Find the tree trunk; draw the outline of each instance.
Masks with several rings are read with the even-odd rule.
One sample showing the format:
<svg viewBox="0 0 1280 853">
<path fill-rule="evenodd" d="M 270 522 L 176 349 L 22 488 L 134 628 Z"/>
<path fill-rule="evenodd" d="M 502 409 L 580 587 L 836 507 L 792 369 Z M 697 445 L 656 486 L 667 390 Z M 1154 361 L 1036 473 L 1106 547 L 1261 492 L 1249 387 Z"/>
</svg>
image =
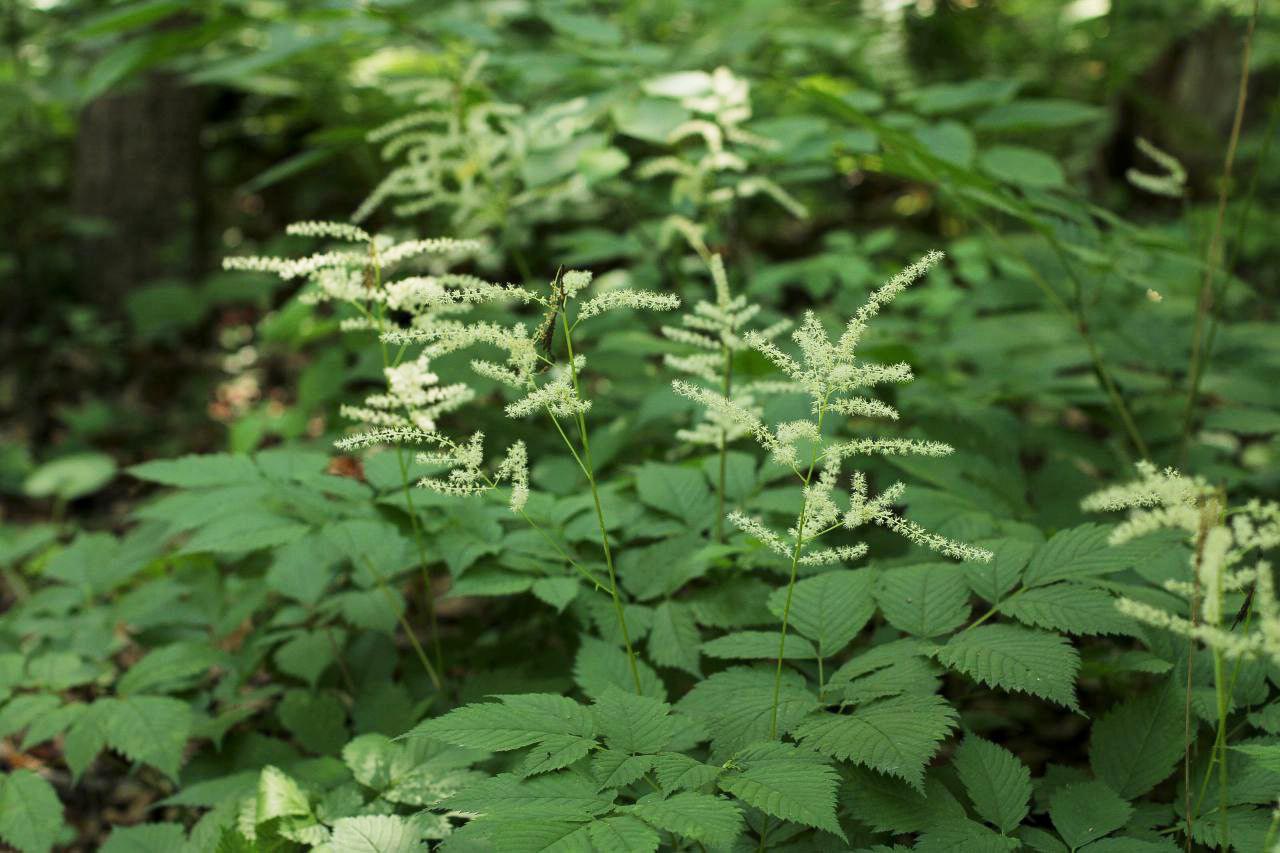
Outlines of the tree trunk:
<svg viewBox="0 0 1280 853">
<path fill-rule="evenodd" d="M 152 73 L 125 89 L 93 100 L 82 110 L 76 141 L 72 196 L 72 212 L 84 222 L 87 231 L 78 245 L 79 286 L 86 299 L 110 311 L 118 311 L 128 290 L 158 278 L 195 279 L 204 269 L 199 210 L 202 169 L 200 134 L 203 120 L 202 92 L 170 74 Z"/>
</svg>

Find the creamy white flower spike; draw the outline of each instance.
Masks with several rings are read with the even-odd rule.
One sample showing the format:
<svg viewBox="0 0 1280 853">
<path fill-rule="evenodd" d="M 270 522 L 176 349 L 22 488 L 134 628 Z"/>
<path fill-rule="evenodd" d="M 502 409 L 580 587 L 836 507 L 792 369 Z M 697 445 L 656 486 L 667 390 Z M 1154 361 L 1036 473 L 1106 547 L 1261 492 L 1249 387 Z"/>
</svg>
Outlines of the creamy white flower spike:
<svg viewBox="0 0 1280 853">
<path fill-rule="evenodd" d="M 898 437 L 863 437 L 839 440 L 830 438 L 833 414 L 858 419 L 882 418 L 894 422 L 901 417 L 893 406 L 858 392 L 881 383 L 910 381 L 911 369 L 904 364 L 884 365 L 859 360 L 856 347 L 872 319 L 910 285 L 940 261 L 942 254 L 934 252 L 900 272 L 873 293 L 851 319 L 839 339 L 833 342 L 816 314 L 809 311 L 791 337 L 800 354 L 793 357 L 762 332 L 748 332 L 741 337 L 742 344 L 759 352 L 786 377 L 785 389 L 804 391 L 810 398 L 811 417 L 783 422 L 770 429 L 757 411 L 692 383 L 678 380 L 673 384 L 677 393 L 702 403 L 720 422 L 735 425 L 739 434 L 751 434 L 777 463 L 792 469 L 803 481 L 803 500 L 796 524 L 782 537 L 757 518 L 734 512 L 728 518 L 744 532 L 765 544 L 767 548 L 800 564 L 814 565 L 855 560 L 867 553 L 865 543 L 816 548 L 818 540 L 837 529 L 852 531 L 870 524 L 887 529 L 916 545 L 960 561 L 990 561 L 990 551 L 941 536 L 896 513 L 906 487 L 896 482 L 873 498 L 869 495 L 867 477 L 861 470 L 852 472 L 845 510 L 835 496 L 844 462 L 850 458 L 869 455 L 913 455 L 935 457 L 951 454 L 953 448 L 940 442 Z"/>
<path fill-rule="evenodd" d="M 1280 603 L 1276 600 L 1272 564 L 1258 556 L 1280 545 L 1280 505 L 1253 500 L 1242 507 L 1227 509 L 1219 492 L 1199 478 L 1189 478 L 1172 469 L 1159 470 L 1147 461 L 1136 464 L 1138 477 L 1134 481 L 1098 491 L 1082 500 L 1082 508 L 1094 510 L 1129 510 L 1129 518 L 1115 528 L 1109 540 L 1116 545 L 1162 530 L 1182 531 L 1190 546 L 1190 570 L 1196 582 L 1168 582 L 1166 590 L 1200 604 L 1196 620 L 1189 620 L 1143 602 L 1121 597 L 1116 603 L 1120 611 L 1148 625 L 1188 637 L 1229 658 L 1265 656 L 1280 665 Z M 1228 625 L 1225 595 L 1251 589 L 1252 618 L 1238 625 Z M 1241 564 L 1256 557 L 1252 566 Z"/>
</svg>

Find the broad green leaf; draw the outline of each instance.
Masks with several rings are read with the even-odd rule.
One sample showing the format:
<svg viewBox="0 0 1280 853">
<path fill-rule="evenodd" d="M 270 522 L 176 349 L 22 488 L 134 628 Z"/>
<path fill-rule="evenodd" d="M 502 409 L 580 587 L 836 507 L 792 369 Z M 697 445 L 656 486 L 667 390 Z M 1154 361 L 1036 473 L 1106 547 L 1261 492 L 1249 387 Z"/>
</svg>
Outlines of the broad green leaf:
<svg viewBox="0 0 1280 853">
<path fill-rule="evenodd" d="M 983 625 L 955 636 L 946 644 L 936 649 L 933 655 L 944 665 L 989 686 L 1036 695 L 1074 710 L 1078 709 L 1075 691 L 1075 679 L 1079 666 L 1079 655 L 1067 640 L 1058 635 L 1007 625 Z"/>
<path fill-rule="evenodd" d="M 328 755 L 338 752 L 349 739 L 346 724 L 347 712 L 341 701 L 330 692 L 314 692 L 303 690 L 289 690 L 275 710 L 281 722 L 295 739 L 307 750 L 320 755 Z"/>
<path fill-rule="evenodd" d="M 274 654 L 276 665 L 284 672 L 308 682 L 313 687 L 345 645 L 346 635 L 342 629 L 326 628 L 317 630 L 299 632 L 276 650 Z"/>
<path fill-rule="evenodd" d="M 1074 580 L 1122 571 L 1130 562 L 1126 548 L 1114 548 L 1107 542 L 1111 528 L 1096 524 L 1086 524 L 1059 532 L 1036 551 L 1025 572 L 1023 582 L 1026 587 L 1044 586 L 1062 580 Z"/>
<path fill-rule="evenodd" d="M 577 735 L 547 735 L 532 747 L 516 771 L 520 776 L 530 776 L 562 769 L 571 765 L 588 755 L 596 745 L 595 740 Z"/>
<path fill-rule="evenodd" d="M 601 788 L 622 788 L 633 783 L 650 770 L 654 762 L 654 757 L 649 755 L 633 755 L 625 751 L 614 749 L 604 749 L 596 752 L 592 759 L 592 773 Z"/>
<path fill-rule="evenodd" d="M 1068 100 L 1027 98 L 996 106 L 978 116 L 973 125 L 979 130 L 1000 131 L 1019 131 L 1068 127 L 1097 121 L 1105 116 L 1105 111 L 1097 106 Z"/>
<path fill-rule="evenodd" d="M 1066 176 L 1057 160 L 1051 156 L 1037 150 L 1020 146 L 1000 145 L 984 151 L 979 158 L 979 164 L 983 171 L 992 177 L 1022 187 L 1033 189 L 1053 189 L 1066 187 Z"/>
<path fill-rule="evenodd" d="M 613 792 L 600 793 L 593 779 L 587 775 L 565 770 L 525 778 L 507 773 L 474 782 L 443 801 L 443 807 L 459 811 L 507 816 L 516 813 L 562 819 L 587 818 L 613 808 Z"/>
<path fill-rule="evenodd" d="M 187 841 L 186 830 L 180 823 L 145 823 L 134 826 L 114 828 L 101 848 L 101 853 L 170 853 L 184 849 Z"/>
<path fill-rule="evenodd" d="M 595 723 L 588 709 L 567 697 L 550 694 L 521 694 L 500 697 L 501 701 L 471 704 L 456 709 L 443 716 L 425 720 L 408 733 L 407 737 L 429 737 L 463 747 L 495 751 L 505 751 L 527 747 L 549 737 L 564 735 L 588 739 L 595 733 Z"/>
<path fill-rule="evenodd" d="M 582 586 L 578 579 L 573 577 L 557 577 L 553 578 L 540 578 L 532 584 L 531 591 L 538 599 L 553 607 L 559 612 L 563 612 L 578 594 Z"/>
<path fill-rule="evenodd" d="M 176 779 L 193 722 L 191 707 L 186 701 L 166 697 L 137 695 L 121 698 L 99 700 L 93 704 L 95 712 L 102 714 L 102 725 L 108 746 L 134 761 L 139 761 L 153 766 L 172 779 Z M 103 710 L 97 707 L 105 703 Z"/>
<path fill-rule="evenodd" d="M 635 480 L 637 493 L 644 504 L 682 520 L 693 529 L 704 529 L 714 523 L 716 510 L 716 499 L 710 490 L 702 473 L 696 468 L 649 462 L 637 471 Z"/>
<path fill-rule="evenodd" d="M 720 777 L 718 784 L 721 789 L 769 815 L 824 830 L 844 839 L 845 835 L 836 818 L 836 791 L 839 781 L 838 775 L 828 762 L 806 749 L 781 742 L 751 746 L 735 755 L 732 764 L 736 769 Z"/>
<path fill-rule="evenodd" d="M 924 770 L 942 742 L 956 725 L 956 711 L 939 696 L 892 698 L 860 707 L 847 714 L 823 712 L 801 723 L 794 731 L 794 737 L 804 745 L 822 754 L 853 762 L 902 779 L 918 790 L 923 790 Z"/>
<path fill-rule="evenodd" d="M 998 745 L 969 733 L 955 752 L 953 764 L 978 814 L 1006 834 L 1016 828 L 1029 812 L 1032 790 L 1029 770 L 1013 753 Z"/>
<path fill-rule="evenodd" d="M 174 459 L 152 461 L 133 466 L 127 470 L 136 478 L 165 485 L 190 489 L 254 483 L 261 479 L 261 474 L 250 458 L 243 455 L 221 454 L 190 455 Z"/>
<path fill-rule="evenodd" d="M 351 853 L 412 853 L 421 849 L 419 834 L 410 820 L 396 815 L 365 815 L 356 817 L 344 817 L 334 822 L 332 842 L 333 849 Z"/>
<path fill-rule="evenodd" d="M 979 543 L 993 552 L 993 559 L 987 563 L 968 562 L 960 566 L 971 589 L 985 600 L 994 603 L 1004 598 L 1018 583 L 1022 573 L 1036 549 L 1035 544 L 1019 539 L 1003 539 Z"/>
<path fill-rule="evenodd" d="M 28 476 L 23 485 L 24 494 L 34 498 L 45 498 L 54 497 L 64 501 L 70 501 L 97 491 L 106 485 L 115 476 L 117 469 L 116 463 L 109 455 L 101 453 L 79 453 L 57 459 L 41 465 Z"/>
<path fill-rule="evenodd" d="M 950 632 L 964 623 L 969 617 L 969 591 L 964 575 L 957 565 L 945 563 L 926 564 L 892 569 L 882 572 L 877 583 L 876 599 L 885 617 L 893 626 L 913 635 L 928 638 Z"/>
<path fill-rule="evenodd" d="M 1049 814 L 1055 828 L 1066 842 L 1075 850 L 1120 828 L 1127 822 L 1133 811 L 1133 807 L 1104 783 L 1100 781 L 1070 783 L 1056 790 L 1050 798 Z"/>
<path fill-rule="evenodd" d="M 789 620 L 792 628 L 814 642 L 818 657 L 829 657 L 842 650 L 858 633 L 874 614 L 875 604 L 872 596 L 873 574 L 869 569 L 831 571 L 796 583 L 793 591 Z M 786 601 L 786 587 L 777 590 L 769 599 L 770 610 L 781 620 Z"/>
<path fill-rule="evenodd" d="M 682 602 L 664 601 L 654 611 L 653 623 L 648 638 L 648 657 L 659 666 L 678 668 L 697 677 L 701 677 L 700 652 L 702 640 L 691 606 Z"/>
<path fill-rule="evenodd" d="M 34 772 L 26 769 L 16 769 L 7 773 L 0 781 L 0 837 L 25 853 L 48 853 L 61 833 L 63 822 L 63 807 L 52 785 Z"/>
<path fill-rule="evenodd" d="M 727 799 L 707 794 L 686 791 L 675 794 L 663 800 L 651 795 L 624 809 L 655 827 L 698 842 L 719 847 L 729 847 L 742 831 L 742 817 L 738 808 Z"/>
<path fill-rule="evenodd" d="M 658 783 L 666 794 L 681 789 L 698 789 L 712 781 L 723 771 L 721 767 L 705 764 L 681 753 L 667 752 L 654 757 L 654 770 Z"/>
<path fill-rule="evenodd" d="M 1027 625 L 1076 635 L 1131 634 L 1135 629 L 1134 622 L 1114 608 L 1115 598 L 1101 589 L 1073 583 L 1057 583 L 1028 589 L 1010 597 L 1000 605 L 1001 612 Z"/>
<path fill-rule="evenodd" d="M 611 687 L 599 697 L 593 707 L 598 729 L 611 749 L 637 754 L 661 753 L 671 741 L 675 731 L 675 722 L 670 716 L 670 706 L 659 700 Z"/>
<path fill-rule="evenodd" d="M 592 842 L 598 850 L 616 851 L 616 853 L 652 853 L 657 850 L 660 843 L 660 835 L 640 820 L 626 815 L 616 815 L 595 821 L 588 825 L 588 831 Z"/>
<path fill-rule="evenodd" d="M 226 655 L 205 642 L 180 642 L 153 649 L 124 673 L 117 684 L 117 692 L 122 695 L 133 693 L 160 693 L 177 691 L 189 686 L 205 674 L 212 667 L 226 660 Z"/>
<path fill-rule="evenodd" d="M 1171 774 L 1184 756 L 1185 730 L 1184 707 L 1185 693 L 1177 678 L 1170 678 L 1159 689 L 1130 699 L 1113 708 L 1094 723 L 1089 748 L 1090 763 L 1096 776 L 1123 797 L 1132 798 L 1144 794 Z"/>
<path fill-rule="evenodd" d="M 590 636 L 582 636 L 574 666 L 574 680 L 588 697 L 597 698 L 612 687 L 625 691 L 635 691 L 635 680 L 625 650 Z M 635 665 L 643 695 L 666 701 L 666 690 L 662 682 L 652 668 L 637 657 Z"/>
<path fill-rule="evenodd" d="M 1269 771 L 1280 774 L 1280 744 L 1241 744 L 1230 748 L 1245 755 Z"/>
<path fill-rule="evenodd" d="M 256 821 L 262 823 L 278 818 L 299 817 L 309 817 L 312 813 L 311 806 L 307 796 L 297 781 L 275 766 L 268 765 L 261 770 L 256 793 Z"/>
<path fill-rule="evenodd" d="M 676 703 L 676 709 L 701 721 L 712 734 L 715 755 L 724 760 L 739 749 L 753 743 L 770 738 L 774 694 L 775 674 L 771 668 L 734 667 L 705 678 Z M 810 712 L 818 708 L 818 702 L 799 673 L 784 669 L 778 698 L 777 731 L 779 735 L 789 731 Z"/>
<path fill-rule="evenodd" d="M 704 643 L 701 652 L 709 657 L 725 659 L 777 659 L 781 648 L 783 659 L 812 659 L 817 656 L 812 644 L 807 640 L 791 632 L 786 635 L 785 644 L 780 646 L 781 633 L 776 631 L 737 631 Z"/>
</svg>

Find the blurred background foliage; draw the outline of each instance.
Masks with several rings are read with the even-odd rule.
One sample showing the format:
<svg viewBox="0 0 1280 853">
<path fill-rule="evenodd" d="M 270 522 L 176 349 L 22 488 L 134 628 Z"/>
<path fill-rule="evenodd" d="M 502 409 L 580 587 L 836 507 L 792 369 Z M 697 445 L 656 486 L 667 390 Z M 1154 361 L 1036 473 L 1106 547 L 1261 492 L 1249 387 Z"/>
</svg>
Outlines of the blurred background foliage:
<svg viewBox="0 0 1280 853">
<path fill-rule="evenodd" d="M 17 516 L 49 510 L 48 462 L 62 465 L 62 496 L 89 512 L 110 507 L 113 465 L 192 450 L 245 449 L 330 433 L 350 354 L 327 321 L 257 282 L 217 271 L 221 255 L 270 247 L 284 222 L 349 215 L 392 168 L 366 134 L 426 101 L 455 114 L 433 202 L 396 217 L 397 195 L 371 212 L 372 224 L 446 235 L 483 234 L 493 245 L 490 276 L 532 281 L 565 263 L 618 271 L 651 285 L 681 287 L 686 268 L 674 222 L 696 222 L 753 293 L 788 313 L 811 303 L 844 309 L 892 264 L 935 245 L 951 252 L 950 272 L 918 295 L 920 317 L 895 332 L 926 380 L 916 392 L 921 409 L 988 433 L 1050 481 L 1080 473 L 1082 457 L 1104 470 L 1143 450 L 1233 480 L 1273 479 L 1280 353 L 1272 321 L 1277 285 L 1274 227 L 1280 166 L 1270 153 L 1280 88 L 1280 42 L 1273 11 L 1261 11 L 1249 56 L 1250 85 L 1217 254 L 1230 266 L 1212 282 L 1222 315 L 1238 322 L 1214 340 L 1215 365 L 1202 381 L 1208 404 L 1183 426 L 1196 300 L 1205 278 L 1251 3 L 1219 0 L 866 0 L 862 2 L 414 2 L 278 2 L 271 0 L 100 2 L 14 0 L 1 20 L 0 111 L 7 131 L 0 140 L 0 279 L 3 283 L 0 490 Z M 770 144 L 729 147 L 746 160 L 733 203 L 723 203 L 727 171 L 673 179 L 643 171 L 659 155 L 691 156 L 699 141 L 670 145 L 665 135 L 690 113 L 677 92 L 651 85 L 669 71 L 711 72 L 723 67 L 751 86 L 745 130 Z M 1189 173 L 1182 200 L 1146 194 L 1124 179 L 1130 169 L 1159 172 L 1134 146 L 1140 136 L 1175 155 Z"/>
</svg>

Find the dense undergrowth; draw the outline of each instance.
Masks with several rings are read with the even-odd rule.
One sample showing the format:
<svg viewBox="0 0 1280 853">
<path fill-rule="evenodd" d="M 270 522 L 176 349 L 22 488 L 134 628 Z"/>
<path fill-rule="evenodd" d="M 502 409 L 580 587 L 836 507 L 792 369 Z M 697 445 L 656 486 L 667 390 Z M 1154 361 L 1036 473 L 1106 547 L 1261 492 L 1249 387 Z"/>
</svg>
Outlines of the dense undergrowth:
<svg viewBox="0 0 1280 853">
<path fill-rule="evenodd" d="M 0 615 L 0 839 L 26 852 L 70 844 L 113 851 L 644 851 L 665 850 L 1260 851 L 1280 842 L 1280 619 L 1271 564 L 1279 539 L 1280 341 L 1274 315 L 1272 120 L 1234 128 L 1209 176 L 1136 137 L 1127 181 L 1091 192 L 1083 148 L 1109 113 L 1044 79 L 987 76 L 928 85 L 874 59 L 894 46 L 869 20 L 836 33 L 831 12 L 758 5 L 759 55 L 723 66 L 681 26 L 645 16 L 501 5 L 436 13 L 442 46 L 395 48 L 351 72 L 386 102 L 357 137 L 382 163 L 361 191 L 255 245 L 234 234 L 217 287 L 272 306 L 226 360 L 227 387 L 261 389 L 287 363 L 278 391 L 227 404 L 228 450 L 145 460 L 117 476 L 111 459 L 77 456 L 27 472 L 26 493 L 51 519 L 7 524 L 0 539 L 5 609 Z M 135 484 L 121 523 L 76 522 L 76 501 L 117 477 Z M 272 180 L 324 182 L 317 150 Z M 1275 55 L 1275 35 L 1250 23 L 1244 66 L 1257 40 Z M 196 74 L 236 77 L 233 55 Z"/>
</svg>

